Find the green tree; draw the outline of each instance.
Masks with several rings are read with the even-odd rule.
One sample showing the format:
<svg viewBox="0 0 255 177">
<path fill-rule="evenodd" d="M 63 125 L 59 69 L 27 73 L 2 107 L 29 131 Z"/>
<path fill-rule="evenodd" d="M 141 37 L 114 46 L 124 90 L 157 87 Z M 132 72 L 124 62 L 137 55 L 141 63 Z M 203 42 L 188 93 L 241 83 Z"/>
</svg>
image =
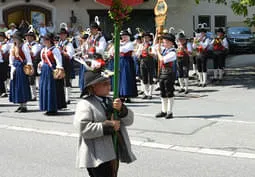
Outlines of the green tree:
<svg viewBox="0 0 255 177">
<path fill-rule="evenodd" d="M 208 2 L 213 3 L 222 4 L 226 5 L 230 4 L 231 7 L 234 13 L 234 14 L 246 17 L 246 20 L 244 22 L 248 24 L 250 26 L 255 26 L 255 15 L 254 13 L 252 17 L 248 17 L 248 11 L 249 7 L 255 6 L 255 0 L 234 0 L 230 1 L 226 0 L 208 0 Z M 195 0 L 195 1 L 198 5 L 200 2 L 200 0 Z"/>
</svg>

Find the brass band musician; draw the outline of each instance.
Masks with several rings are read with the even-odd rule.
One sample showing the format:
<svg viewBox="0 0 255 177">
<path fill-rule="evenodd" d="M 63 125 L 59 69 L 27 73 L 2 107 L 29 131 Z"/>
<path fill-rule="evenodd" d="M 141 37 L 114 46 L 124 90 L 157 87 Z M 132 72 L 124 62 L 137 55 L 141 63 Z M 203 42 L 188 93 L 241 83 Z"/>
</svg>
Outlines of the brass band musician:
<svg viewBox="0 0 255 177">
<path fill-rule="evenodd" d="M 228 44 L 227 40 L 225 36 L 224 30 L 221 28 L 220 27 L 217 31 L 217 36 L 211 43 L 213 51 L 213 57 L 214 69 L 214 73 L 213 82 L 218 80 L 221 81 L 223 77 L 223 71 L 225 63 L 225 60 L 228 49 Z"/>
<path fill-rule="evenodd" d="M 192 53 L 192 47 L 190 42 L 188 42 L 184 34 L 185 33 L 179 33 L 177 36 L 177 47 L 178 45 L 177 52 L 177 64 L 178 78 L 180 86 L 180 88 L 179 92 L 185 92 L 186 95 L 188 92 L 188 80 L 189 74 L 189 59 Z"/>
</svg>

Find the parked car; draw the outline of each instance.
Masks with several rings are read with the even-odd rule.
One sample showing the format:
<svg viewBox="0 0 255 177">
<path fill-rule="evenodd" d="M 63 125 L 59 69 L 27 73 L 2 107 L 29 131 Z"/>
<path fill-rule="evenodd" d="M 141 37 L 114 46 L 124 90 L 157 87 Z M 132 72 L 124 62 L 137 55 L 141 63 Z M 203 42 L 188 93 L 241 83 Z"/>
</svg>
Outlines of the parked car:
<svg viewBox="0 0 255 177">
<path fill-rule="evenodd" d="M 255 53 L 255 37 L 252 33 L 250 28 L 248 27 L 229 27 L 228 29 L 227 27 L 226 33 L 229 44 L 229 51 L 230 53 L 243 52 L 251 52 Z"/>
</svg>

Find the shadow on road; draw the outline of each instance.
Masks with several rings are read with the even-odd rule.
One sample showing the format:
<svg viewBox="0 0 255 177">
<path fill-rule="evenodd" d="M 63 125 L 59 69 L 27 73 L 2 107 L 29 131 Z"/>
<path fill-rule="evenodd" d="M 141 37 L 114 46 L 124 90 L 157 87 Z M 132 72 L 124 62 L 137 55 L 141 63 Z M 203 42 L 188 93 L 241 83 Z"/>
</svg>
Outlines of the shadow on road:
<svg viewBox="0 0 255 177">
<path fill-rule="evenodd" d="M 236 86 L 236 88 L 241 88 L 254 89 L 255 87 L 255 66 L 248 66 L 250 67 L 234 68 L 228 68 L 225 77 L 220 85 L 225 86 Z"/>
<path fill-rule="evenodd" d="M 222 114 L 217 114 L 213 115 L 200 115 L 186 116 L 175 116 L 175 118 L 192 118 L 207 119 L 214 119 L 217 118 L 215 119 L 219 118 L 223 118 L 224 117 L 225 118 L 230 117 L 234 117 L 234 115 Z"/>
</svg>

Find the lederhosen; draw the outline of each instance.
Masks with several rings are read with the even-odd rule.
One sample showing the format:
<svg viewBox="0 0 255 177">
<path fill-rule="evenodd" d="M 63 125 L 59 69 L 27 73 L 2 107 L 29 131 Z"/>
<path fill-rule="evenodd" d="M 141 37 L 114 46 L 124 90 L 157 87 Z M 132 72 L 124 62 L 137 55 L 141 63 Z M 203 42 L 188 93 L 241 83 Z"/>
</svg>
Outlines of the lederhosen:
<svg viewBox="0 0 255 177">
<path fill-rule="evenodd" d="M 190 57 L 187 52 L 183 51 L 178 51 L 177 54 L 177 65 L 178 77 L 181 78 L 188 78 L 189 70 L 189 63 Z M 187 43 L 186 41 L 184 48 L 185 46 L 185 50 L 187 50 Z"/>
<path fill-rule="evenodd" d="M 6 43 L 0 43 L 0 55 L 2 55 L 2 60 L 4 61 L 0 63 L 0 94 L 5 93 L 6 93 L 6 90 L 4 82 L 7 80 L 8 70 L 8 62 L 9 64 L 8 60 L 9 62 L 8 58 L 9 60 L 8 52 L 3 53 L 2 48 L 3 45 L 6 45 Z"/>
<path fill-rule="evenodd" d="M 174 86 L 175 76 L 175 72 L 173 68 L 174 64 L 174 62 L 165 63 L 161 62 L 160 63 L 159 79 L 160 91 L 160 96 L 163 98 L 170 98 L 174 96 Z M 169 49 L 165 49 L 162 53 L 163 56 L 167 55 L 170 52 L 176 51 L 176 49 L 175 48 L 171 48 Z"/>
<path fill-rule="evenodd" d="M 197 68 L 199 73 L 206 72 L 207 72 L 207 48 L 204 49 L 198 48 L 195 50 L 197 51 L 196 54 Z M 202 41 L 204 42 L 208 39 L 205 37 L 206 38 Z"/>
<path fill-rule="evenodd" d="M 33 68 L 36 68 L 37 68 L 37 67 L 40 61 L 40 51 L 38 51 L 38 53 L 34 56 L 31 55 L 32 62 L 33 64 Z M 35 69 L 34 72 L 35 73 L 31 76 L 29 76 L 29 81 L 30 85 L 35 85 L 36 76 L 37 76 L 39 75 L 37 71 L 37 69 Z M 37 42 L 33 41 L 33 42 L 28 44 L 28 46 L 31 52 L 33 46 L 37 44 Z"/>
<path fill-rule="evenodd" d="M 63 54 L 64 50 L 66 53 L 66 46 L 68 45 L 69 41 L 67 40 L 65 41 L 60 45 L 60 44 L 59 42 L 59 46 L 62 56 L 63 65 L 65 72 L 65 87 L 71 87 L 71 81 L 70 83 L 72 69 L 71 58 L 68 56 Z"/>
<path fill-rule="evenodd" d="M 225 48 L 222 44 L 220 40 L 222 39 L 215 38 L 213 46 L 213 57 L 214 69 L 223 69 L 224 67 L 225 60 L 226 56 Z"/>
<path fill-rule="evenodd" d="M 147 43 L 145 43 L 144 45 L 143 43 L 143 48 L 142 53 L 140 57 L 140 66 L 141 78 L 144 84 L 153 84 L 153 79 L 155 66 L 154 65 L 154 61 L 153 57 L 149 54 L 149 52 L 151 49 L 151 44 Z"/>
<path fill-rule="evenodd" d="M 47 52 L 47 56 L 50 61 L 50 63 L 47 59 L 44 52 L 45 48 L 44 47 L 42 55 L 42 59 L 44 63 L 41 70 L 39 95 L 40 101 L 40 110 L 43 111 L 57 111 L 57 110 L 62 108 L 66 108 L 65 94 L 64 91 L 64 79 L 55 79 L 54 80 L 52 71 L 56 68 L 56 62 L 53 53 L 55 46 L 52 46 Z"/>
</svg>

